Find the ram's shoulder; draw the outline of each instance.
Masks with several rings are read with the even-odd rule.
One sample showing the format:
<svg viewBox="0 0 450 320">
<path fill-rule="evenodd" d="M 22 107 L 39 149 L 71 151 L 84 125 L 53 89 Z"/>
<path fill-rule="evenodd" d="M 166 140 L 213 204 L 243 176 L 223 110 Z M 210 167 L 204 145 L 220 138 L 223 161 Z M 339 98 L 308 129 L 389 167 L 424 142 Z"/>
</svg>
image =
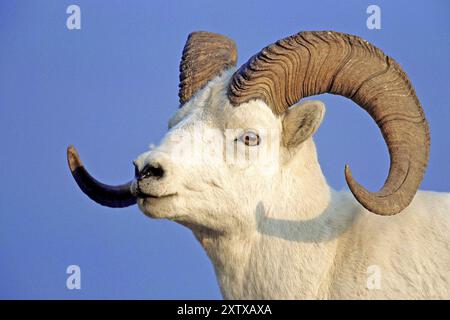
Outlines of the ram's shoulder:
<svg viewBox="0 0 450 320">
<path fill-rule="evenodd" d="M 436 207 L 442 209 L 442 210 L 446 208 L 448 210 L 450 206 L 450 193 L 446 192 L 424 191 L 418 191 L 415 196 L 410 206 L 415 207 L 415 206 Z"/>
<path fill-rule="evenodd" d="M 434 225 L 439 226 L 445 226 L 450 228 L 450 193 L 426 191 L 418 191 L 410 204 L 401 214 L 405 219 L 409 219 L 415 221 L 423 226 L 427 224 L 431 227 Z"/>
<path fill-rule="evenodd" d="M 450 241 L 450 194 L 448 193 L 425 191 L 418 191 L 410 205 L 398 214 L 391 216 L 385 216 L 377 215 L 368 211 L 359 204 L 355 205 L 354 210 L 358 211 L 353 216 L 348 231 L 352 238 L 361 238 L 362 243 L 379 245 L 379 242 L 386 242 L 387 247 L 403 243 L 402 246 L 408 242 L 422 242 L 422 244 L 445 241 Z"/>
<path fill-rule="evenodd" d="M 418 191 L 409 205 L 401 212 L 395 215 L 389 216 L 384 216 L 373 214 L 361 206 L 359 206 L 359 213 L 357 216 L 362 223 L 370 223 L 372 226 L 380 224 L 398 224 L 403 225 L 408 222 L 415 223 L 422 225 L 428 221 L 431 222 L 439 220 L 446 220 L 450 222 L 450 193 L 443 192 L 423 191 Z"/>
</svg>

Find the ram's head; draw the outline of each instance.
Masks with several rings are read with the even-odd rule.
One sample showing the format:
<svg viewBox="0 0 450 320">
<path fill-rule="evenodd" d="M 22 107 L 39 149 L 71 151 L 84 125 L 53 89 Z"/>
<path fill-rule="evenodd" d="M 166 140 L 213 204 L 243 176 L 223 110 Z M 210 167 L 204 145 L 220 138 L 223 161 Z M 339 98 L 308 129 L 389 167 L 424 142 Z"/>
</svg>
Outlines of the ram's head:
<svg viewBox="0 0 450 320">
<path fill-rule="evenodd" d="M 301 98 L 322 93 L 338 94 L 351 99 L 369 113 L 380 129 L 388 147 L 390 156 L 390 168 L 388 177 L 380 192 L 369 192 L 354 180 L 348 167 L 345 168 L 345 176 L 351 192 L 364 207 L 377 214 L 390 215 L 400 212 L 411 202 L 423 177 L 429 154 L 429 131 L 421 106 L 407 77 L 398 64 L 366 41 L 355 36 L 334 32 L 303 32 L 281 40 L 265 48 L 236 71 L 235 67 L 237 56 L 234 41 L 220 35 L 206 32 L 194 32 L 189 37 L 185 46 L 180 67 L 180 108 L 169 122 L 169 131 L 159 146 L 139 156 L 134 162 L 136 173 L 132 182 L 119 186 L 111 186 L 100 183 L 88 174 L 73 147 L 68 148 L 68 162 L 74 178 L 84 193 L 98 203 L 111 207 L 123 207 L 136 204 L 149 216 L 170 218 L 188 225 L 204 225 L 209 220 L 223 216 L 222 224 L 241 223 L 262 198 L 280 202 L 291 189 L 300 185 L 303 193 L 313 193 L 315 184 L 325 183 L 318 165 L 312 136 L 320 124 L 324 114 L 324 105 L 316 100 L 297 104 Z"/>
</svg>

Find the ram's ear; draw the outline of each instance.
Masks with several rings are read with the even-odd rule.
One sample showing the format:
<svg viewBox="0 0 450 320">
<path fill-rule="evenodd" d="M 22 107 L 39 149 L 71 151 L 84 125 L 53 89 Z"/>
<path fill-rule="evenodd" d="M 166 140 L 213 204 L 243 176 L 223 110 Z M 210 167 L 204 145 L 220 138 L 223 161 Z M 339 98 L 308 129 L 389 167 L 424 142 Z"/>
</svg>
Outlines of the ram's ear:
<svg viewBox="0 0 450 320">
<path fill-rule="evenodd" d="M 292 106 L 287 110 L 283 116 L 283 126 L 282 141 L 284 145 L 289 148 L 296 147 L 313 135 L 321 124 L 325 111 L 325 106 L 321 101 L 315 100 L 311 100 L 299 103 Z"/>
</svg>

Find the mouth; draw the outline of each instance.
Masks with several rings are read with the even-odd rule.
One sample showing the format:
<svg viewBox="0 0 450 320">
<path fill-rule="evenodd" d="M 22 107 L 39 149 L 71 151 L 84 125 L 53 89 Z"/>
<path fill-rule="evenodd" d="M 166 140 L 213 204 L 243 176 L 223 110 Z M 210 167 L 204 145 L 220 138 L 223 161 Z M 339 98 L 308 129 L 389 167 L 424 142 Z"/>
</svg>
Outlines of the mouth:
<svg viewBox="0 0 450 320">
<path fill-rule="evenodd" d="M 172 193 L 168 194 L 158 195 L 153 194 L 142 191 L 138 183 L 132 185 L 132 192 L 135 197 L 139 200 L 143 200 L 144 201 L 148 199 L 160 199 L 172 197 L 178 194 L 176 193 Z"/>
<path fill-rule="evenodd" d="M 152 199 L 162 199 L 172 197 L 177 195 L 177 193 L 168 194 L 164 195 L 157 196 L 157 195 L 148 194 L 141 192 L 137 195 L 138 198 L 143 200 Z"/>
</svg>

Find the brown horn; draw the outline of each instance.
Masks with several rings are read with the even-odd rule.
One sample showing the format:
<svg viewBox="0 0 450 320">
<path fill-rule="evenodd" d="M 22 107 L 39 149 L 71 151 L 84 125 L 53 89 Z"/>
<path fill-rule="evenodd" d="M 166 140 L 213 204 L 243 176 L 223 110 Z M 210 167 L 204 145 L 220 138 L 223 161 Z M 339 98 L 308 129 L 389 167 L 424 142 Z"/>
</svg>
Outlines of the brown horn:
<svg viewBox="0 0 450 320">
<path fill-rule="evenodd" d="M 380 129 L 388 147 L 390 156 L 390 170 L 383 187 L 377 192 L 369 192 L 354 180 L 347 165 L 345 169 L 345 176 L 350 189 L 354 196 L 366 209 L 381 215 L 393 215 L 403 210 L 412 200 L 423 178 L 429 156 L 429 128 L 419 101 L 407 76 L 398 64 L 380 50 L 366 41 L 356 36 L 329 31 L 302 32 L 278 41 L 270 45 L 254 56 L 235 73 L 231 80 L 228 93 L 231 104 L 237 106 L 252 99 L 261 99 L 269 105 L 275 114 L 280 114 L 303 97 L 324 93 L 330 93 L 344 96 L 351 99 L 370 114 Z"/>
<path fill-rule="evenodd" d="M 73 146 L 69 146 L 67 150 L 67 158 L 70 170 L 76 182 L 82 191 L 90 198 L 96 202 L 104 206 L 116 208 L 120 208 L 130 206 L 136 204 L 136 198 L 132 193 L 130 188 L 132 182 L 117 186 L 109 186 L 98 181 L 90 175 L 84 167 L 76 150 Z"/>
<path fill-rule="evenodd" d="M 190 100 L 195 93 L 202 88 L 213 78 L 225 70 L 236 65 L 237 59 L 237 51 L 234 41 L 222 35 L 213 33 L 200 31 L 191 33 L 188 38 L 184 48 L 180 66 L 180 71 L 179 98 L 181 107 L 185 103 Z"/>
</svg>

